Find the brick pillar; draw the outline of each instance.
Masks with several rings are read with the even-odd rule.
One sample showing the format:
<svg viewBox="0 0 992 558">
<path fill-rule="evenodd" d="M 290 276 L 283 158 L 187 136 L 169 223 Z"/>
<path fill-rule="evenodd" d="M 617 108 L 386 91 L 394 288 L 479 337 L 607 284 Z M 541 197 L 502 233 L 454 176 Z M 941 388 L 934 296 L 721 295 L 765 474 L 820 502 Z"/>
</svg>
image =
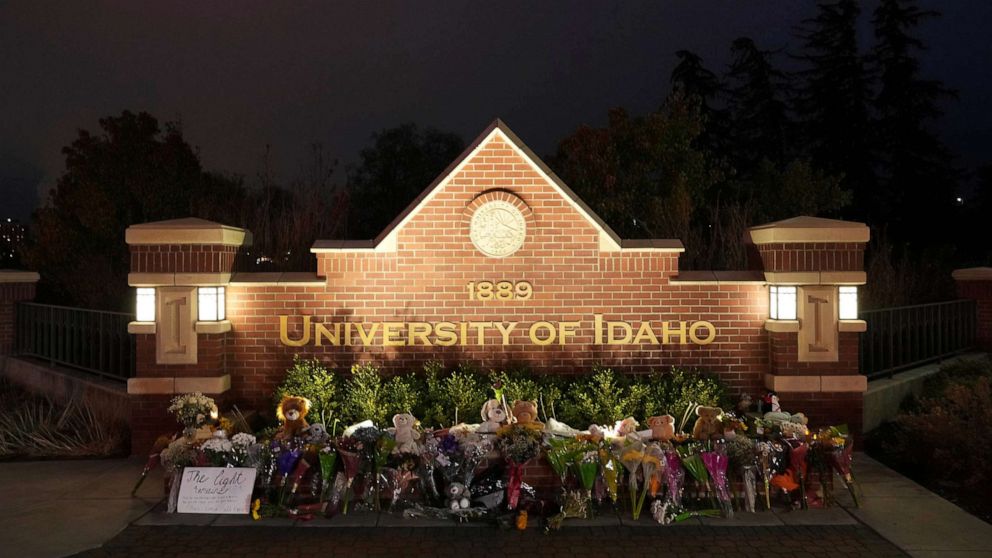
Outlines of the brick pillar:
<svg viewBox="0 0 992 558">
<path fill-rule="evenodd" d="M 864 224 L 809 217 L 798 217 L 752 228 L 749 232 L 758 252 L 769 289 L 783 289 L 785 299 L 796 301 L 796 315 L 769 319 L 765 325 L 769 342 L 769 369 L 765 377 L 765 386 L 777 393 L 785 411 L 807 413 L 812 427 L 846 423 L 855 434 L 860 434 L 862 423 L 863 394 L 867 387 L 867 379 L 859 371 L 859 333 L 865 331 L 866 323 L 855 316 L 840 317 L 840 295 L 843 287 L 847 298 L 849 289 L 865 284 L 864 251 L 870 232 Z"/>
<path fill-rule="evenodd" d="M 34 300 L 36 292 L 36 285 L 40 276 L 35 272 L 12 270 L 0 270 L 0 355 L 9 355 L 13 353 L 15 336 L 16 306 L 18 302 Z"/>
<path fill-rule="evenodd" d="M 959 298 L 976 300 L 976 344 L 979 349 L 992 352 L 992 267 L 976 267 L 955 270 L 952 275 L 956 283 L 957 294 Z"/>
<path fill-rule="evenodd" d="M 214 398 L 220 407 L 232 385 L 227 371 L 228 341 L 231 324 L 227 319 L 200 321 L 199 310 L 200 289 L 226 287 L 231 280 L 235 257 L 240 247 L 251 243 L 251 235 L 245 230 L 193 218 L 133 225 L 126 230 L 126 241 L 131 251 L 131 271 L 128 277 L 130 287 L 154 289 L 154 320 L 131 322 L 127 330 L 136 337 L 135 377 L 128 381 L 132 435 L 132 454 L 144 455 L 159 435 L 174 433 L 178 429 L 175 421 L 166 411 L 170 400 L 177 394 L 199 391 Z"/>
</svg>

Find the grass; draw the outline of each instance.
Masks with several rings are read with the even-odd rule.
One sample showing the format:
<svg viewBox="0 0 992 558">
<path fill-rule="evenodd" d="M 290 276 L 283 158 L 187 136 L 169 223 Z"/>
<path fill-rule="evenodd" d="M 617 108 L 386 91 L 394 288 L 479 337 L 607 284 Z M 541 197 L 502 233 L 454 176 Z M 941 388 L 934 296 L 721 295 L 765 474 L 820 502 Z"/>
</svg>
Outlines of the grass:
<svg viewBox="0 0 992 558">
<path fill-rule="evenodd" d="M 91 406 L 75 400 L 64 403 L 57 403 L 47 398 L 30 394 L 0 378 L 0 459 L 33 458 L 63 458 L 102 457 L 127 454 L 128 430 L 125 424 L 106 417 Z"/>
</svg>

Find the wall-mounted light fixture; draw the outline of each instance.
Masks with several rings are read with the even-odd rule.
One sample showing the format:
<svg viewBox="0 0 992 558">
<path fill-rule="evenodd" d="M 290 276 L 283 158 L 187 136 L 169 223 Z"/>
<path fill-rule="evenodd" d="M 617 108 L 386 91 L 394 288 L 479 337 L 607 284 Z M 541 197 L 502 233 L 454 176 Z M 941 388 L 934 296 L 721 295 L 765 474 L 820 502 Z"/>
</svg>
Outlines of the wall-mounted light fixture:
<svg viewBox="0 0 992 558">
<path fill-rule="evenodd" d="M 136 288 L 136 322 L 155 322 L 155 309 L 156 305 L 155 296 L 155 288 Z"/>
<path fill-rule="evenodd" d="M 225 319 L 225 287 L 198 287 L 198 321 L 220 321 Z"/>
<path fill-rule="evenodd" d="M 839 286 L 839 306 L 838 315 L 840 320 L 854 320 L 858 319 L 858 289 L 854 286 Z"/>
<path fill-rule="evenodd" d="M 773 285 L 769 287 L 770 307 L 770 318 L 774 320 L 797 320 L 797 288 L 794 286 L 785 286 Z"/>
</svg>

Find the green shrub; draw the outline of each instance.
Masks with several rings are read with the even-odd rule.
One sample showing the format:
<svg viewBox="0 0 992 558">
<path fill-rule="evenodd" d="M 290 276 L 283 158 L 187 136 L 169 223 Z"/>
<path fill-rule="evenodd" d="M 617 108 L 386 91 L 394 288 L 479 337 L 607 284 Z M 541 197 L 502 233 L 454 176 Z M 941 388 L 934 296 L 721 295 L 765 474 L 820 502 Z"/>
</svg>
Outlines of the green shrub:
<svg viewBox="0 0 992 558">
<path fill-rule="evenodd" d="M 344 384 L 344 417 L 346 423 L 353 423 L 365 420 L 370 420 L 378 426 L 385 426 L 387 413 L 385 391 L 379 369 L 374 365 L 366 363 L 352 365 L 351 376 Z"/>
<path fill-rule="evenodd" d="M 421 399 L 424 389 L 416 375 L 400 375 L 389 378 L 382 387 L 383 393 L 383 402 L 387 417 L 400 413 L 414 413 L 419 410 Z"/>
<path fill-rule="evenodd" d="M 639 414 L 650 391 L 646 383 L 616 374 L 611 368 L 595 368 L 591 377 L 587 379 L 577 379 L 571 383 L 564 408 L 557 411 L 562 414 L 564 421 L 577 427 L 593 424 L 612 424 L 628 416 Z"/>
<path fill-rule="evenodd" d="M 421 398 L 420 405 L 414 413 L 423 425 L 430 427 L 441 425 L 447 420 L 445 409 L 443 377 L 443 366 L 438 361 L 428 361 L 423 368 L 423 379 L 421 383 L 423 389 Z"/>
<path fill-rule="evenodd" d="M 441 423 L 448 426 L 462 422 L 478 422 L 472 418 L 477 416 L 482 406 L 489 397 L 489 388 L 484 378 L 480 375 L 470 370 L 462 368 L 453 372 L 443 381 L 444 400 L 447 421 Z"/>
<path fill-rule="evenodd" d="M 339 377 L 330 371 L 317 359 L 304 359 L 295 354 L 292 368 L 287 371 L 287 375 L 274 394 L 274 409 L 283 396 L 294 396 L 305 397 L 311 402 L 310 421 L 323 423 L 329 426 L 334 419 L 339 417 L 341 410 Z"/>
<path fill-rule="evenodd" d="M 672 367 L 668 372 L 651 374 L 646 380 L 649 391 L 643 410 L 643 417 L 670 413 L 678 419 L 690 405 L 726 406 L 726 388 L 716 376 L 704 374 L 696 370 Z"/>
</svg>

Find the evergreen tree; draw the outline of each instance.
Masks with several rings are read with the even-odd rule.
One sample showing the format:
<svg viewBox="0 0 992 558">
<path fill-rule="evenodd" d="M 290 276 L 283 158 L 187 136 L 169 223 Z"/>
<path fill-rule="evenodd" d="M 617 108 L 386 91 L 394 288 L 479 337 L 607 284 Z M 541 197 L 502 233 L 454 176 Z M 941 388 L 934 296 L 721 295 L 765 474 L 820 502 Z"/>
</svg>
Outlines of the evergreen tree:
<svg viewBox="0 0 992 558">
<path fill-rule="evenodd" d="M 716 74 L 704 66 L 702 58 L 689 50 L 680 50 L 675 53 L 679 60 L 670 77 L 674 92 L 698 106 L 704 129 L 695 142 L 697 146 L 713 153 L 722 153 L 727 145 L 728 116 L 726 110 L 718 108 L 714 105 L 720 98 L 725 88 Z"/>
<path fill-rule="evenodd" d="M 873 104 L 877 115 L 877 122 L 874 127 L 878 158 L 879 191 L 890 204 L 882 208 L 881 216 L 892 224 L 894 234 L 899 238 L 912 241 L 923 240 L 922 233 L 930 234 L 951 219 L 958 177 L 946 148 L 929 127 L 933 120 L 941 116 L 940 100 L 953 94 L 938 81 L 922 79 L 916 54 L 925 48 L 922 42 L 910 33 L 923 22 L 940 14 L 919 8 L 914 0 L 882 0 L 872 16 L 876 43 L 872 51 L 871 61 L 879 78 L 879 90 Z M 919 227 L 920 222 L 935 223 L 938 227 Z"/>
<path fill-rule="evenodd" d="M 763 158 L 777 164 L 783 163 L 786 159 L 790 124 L 787 105 L 783 97 L 787 87 L 787 75 L 771 65 L 770 58 L 773 52 L 760 50 L 750 38 L 740 37 L 733 42 L 731 51 L 733 59 L 726 77 L 728 106 L 731 121 L 730 132 L 734 165 L 740 173 L 748 175 Z"/>
<path fill-rule="evenodd" d="M 854 198 L 854 217 L 873 221 L 886 201 L 873 190 L 875 184 L 868 138 L 870 126 L 868 101 L 870 85 L 858 47 L 856 25 L 860 10 L 855 0 L 839 0 L 819 3 L 816 17 L 805 20 L 801 33 L 804 44 L 800 59 L 807 65 L 800 73 L 801 82 L 794 106 L 800 122 L 805 144 L 815 165 L 831 173 L 843 173 L 844 186 L 852 191 Z"/>
</svg>

